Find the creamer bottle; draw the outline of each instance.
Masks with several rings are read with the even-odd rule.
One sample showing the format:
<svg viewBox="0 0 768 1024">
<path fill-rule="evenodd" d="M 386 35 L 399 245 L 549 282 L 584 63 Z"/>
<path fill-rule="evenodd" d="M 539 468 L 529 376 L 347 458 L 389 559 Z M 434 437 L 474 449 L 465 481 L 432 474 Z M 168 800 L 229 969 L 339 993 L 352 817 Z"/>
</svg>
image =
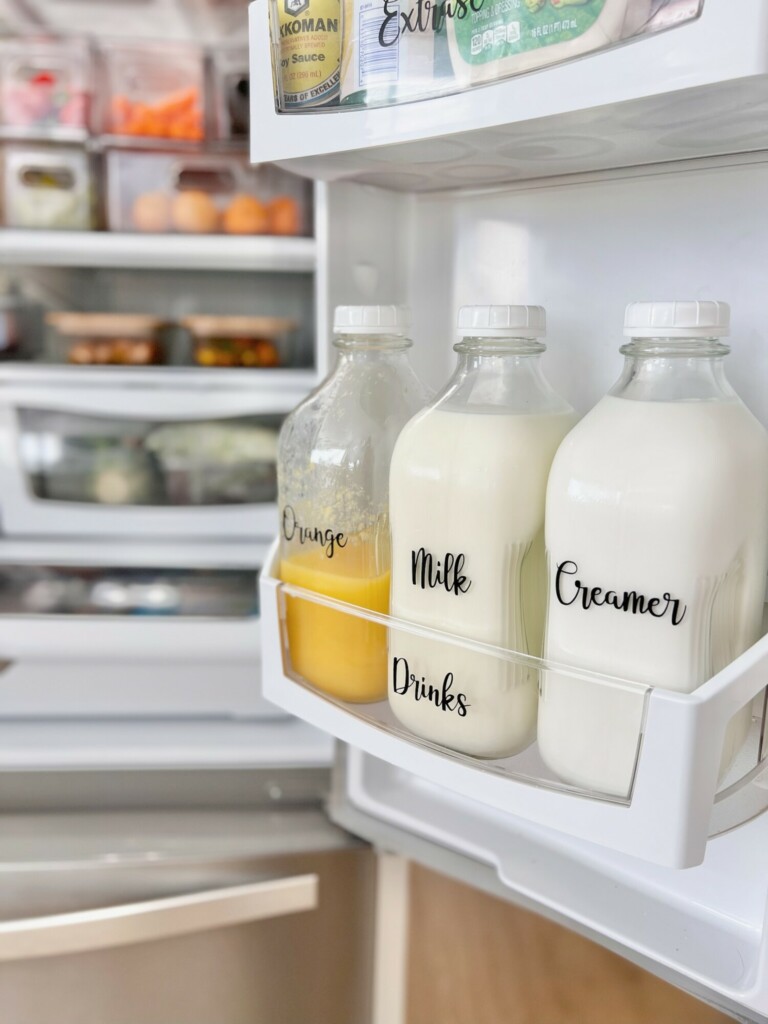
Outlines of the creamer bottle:
<svg viewBox="0 0 768 1024">
<path fill-rule="evenodd" d="M 390 478 L 390 511 L 392 530 L 392 616 L 425 626 L 527 654 L 540 654 L 545 606 L 544 507 L 547 476 L 556 448 L 575 420 L 570 406 L 551 389 L 540 369 L 546 313 L 539 306 L 469 306 L 459 311 L 458 367 L 441 396 L 405 427 L 395 447 Z M 529 745 L 535 734 L 538 681 L 535 668 L 394 627 L 390 634 L 389 702 L 399 721 L 421 737 L 465 753 L 488 759 L 510 755 Z"/>
<path fill-rule="evenodd" d="M 389 471 L 392 450 L 401 428 L 428 399 L 409 361 L 408 311 L 396 306 L 337 307 L 334 326 L 339 357 L 333 373 L 284 421 L 278 448 L 278 497 L 281 520 L 280 576 L 284 582 L 384 614 L 389 608 L 390 562 L 388 503 Z M 286 626 L 292 670 L 323 691 L 349 701 L 375 701 L 386 696 L 386 631 L 384 627 L 294 595 L 287 598 Z"/>
<path fill-rule="evenodd" d="M 730 387 L 723 368 L 730 309 L 722 302 L 633 303 L 626 309 L 624 370 L 617 384 L 565 439 L 554 460 L 547 493 L 548 609 L 545 655 L 554 662 L 681 692 L 691 692 L 751 645 L 759 636 L 765 586 L 768 530 L 768 434 Z M 541 757 L 562 780 L 599 794 L 629 796 L 642 729 L 643 697 L 625 687 L 607 686 L 553 670 L 543 674 L 538 733 Z M 732 720 L 726 735 L 720 771 L 725 771 L 750 724 L 748 707 Z"/>
</svg>

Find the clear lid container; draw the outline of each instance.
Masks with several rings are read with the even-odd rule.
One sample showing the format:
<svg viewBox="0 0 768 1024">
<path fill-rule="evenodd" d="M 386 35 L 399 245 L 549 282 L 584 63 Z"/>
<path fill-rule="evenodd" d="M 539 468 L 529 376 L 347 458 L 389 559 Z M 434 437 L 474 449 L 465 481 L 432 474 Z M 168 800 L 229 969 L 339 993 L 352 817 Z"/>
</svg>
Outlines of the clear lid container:
<svg viewBox="0 0 768 1024">
<path fill-rule="evenodd" d="M 0 126 L 11 129 L 14 135 L 59 138 L 80 137 L 86 133 L 89 123 L 92 89 L 91 50 L 87 41 L 75 38 L 61 39 L 44 39 L 33 37 L 16 37 L 0 41 Z"/>
<path fill-rule="evenodd" d="M 108 134 L 148 138 L 164 138 L 187 142 L 201 142 L 205 136 L 205 90 L 204 57 L 202 49 L 190 44 L 163 42 L 124 43 L 107 40 L 100 48 L 103 88 L 103 129 Z"/>
<path fill-rule="evenodd" d="M 73 146 L 8 145 L 3 148 L 4 205 L 4 222 L 6 227 L 54 230 L 86 230 L 94 227 L 93 202 L 93 182 L 90 160 L 85 151 Z"/>
<path fill-rule="evenodd" d="M 110 230 L 155 233 L 175 232 L 194 234 L 221 233 L 235 235 L 269 234 L 274 235 L 303 235 L 311 232 L 311 188 L 308 182 L 272 166 L 251 167 L 241 158 L 227 155 L 149 152 L 114 149 L 106 154 L 107 223 Z"/>
</svg>

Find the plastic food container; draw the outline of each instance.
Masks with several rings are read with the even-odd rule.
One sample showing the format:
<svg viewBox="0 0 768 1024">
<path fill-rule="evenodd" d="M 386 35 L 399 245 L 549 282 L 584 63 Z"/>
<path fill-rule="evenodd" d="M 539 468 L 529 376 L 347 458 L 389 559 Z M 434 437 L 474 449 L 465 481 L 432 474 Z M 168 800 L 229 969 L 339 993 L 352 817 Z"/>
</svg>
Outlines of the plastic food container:
<svg viewBox="0 0 768 1024">
<path fill-rule="evenodd" d="M 53 312 L 46 315 L 46 323 L 54 332 L 51 344 L 53 356 L 56 362 L 66 362 L 77 365 L 125 365 L 134 366 L 162 364 L 165 360 L 163 349 L 156 336 L 162 322 L 159 318 L 144 315 L 62 312 Z"/>
<path fill-rule="evenodd" d="M 211 55 L 211 84 L 213 115 L 212 133 L 215 139 L 222 141 L 246 139 L 249 135 L 250 119 L 248 50 L 244 47 L 215 49 Z"/>
<path fill-rule="evenodd" d="M 144 448 L 157 459 L 164 477 L 167 502 L 173 505 L 192 506 L 273 502 L 276 495 L 276 460 L 279 417 L 272 419 L 260 417 L 260 422 L 245 420 L 228 420 L 163 424 L 156 427 L 146 438 Z"/>
<path fill-rule="evenodd" d="M 30 135 L 57 138 L 75 138 L 84 136 L 88 127 L 92 88 L 91 53 L 86 40 L 42 40 L 21 37 L 0 41 L 0 124 L 17 135 Z"/>
<path fill-rule="evenodd" d="M 4 150 L 3 170 L 4 186 L 4 225 L 13 228 L 76 230 L 86 230 L 94 227 L 93 208 L 93 181 L 90 161 L 85 151 L 75 147 L 48 146 L 7 145 Z"/>
<path fill-rule="evenodd" d="M 297 327 L 297 322 L 287 318 L 231 316 L 192 316 L 182 320 L 182 326 L 188 329 L 194 338 L 193 358 L 196 365 L 210 367 L 272 368 L 290 365 L 290 335 Z"/>
<path fill-rule="evenodd" d="M 175 232 L 198 234 L 219 233 L 238 235 L 270 234 L 285 235 L 306 234 L 309 223 L 309 183 L 270 166 L 252 168 L 239 157 L 112 150 L 106 154 L 108 227 L 112 230 L 156 233 Z"/>
<path fill-rule="evenodd" d="M 107 134 L 141 137 L 156 137 L 195 142 L 204 139 L 205 92 L 204 58 L 201 48 L 184 44 L 140 44 L 130 45 L 114 42 L 103 44 L 101 50 L 101 71 L 104 88 L 103 127 Z"/>
</svg>

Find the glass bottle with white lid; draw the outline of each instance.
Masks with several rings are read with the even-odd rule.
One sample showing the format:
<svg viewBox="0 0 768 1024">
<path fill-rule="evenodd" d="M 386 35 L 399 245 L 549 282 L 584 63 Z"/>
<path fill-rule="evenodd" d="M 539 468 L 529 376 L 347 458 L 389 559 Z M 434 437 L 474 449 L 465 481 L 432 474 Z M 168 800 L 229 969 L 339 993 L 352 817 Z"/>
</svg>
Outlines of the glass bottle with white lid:
<svg viewBox="0 0 768 1024">
<path fill-rule="evenodd" d="M 338 360 L 332 372 L 285 420 L 278 444 L 278 498 L 280 518 L 280 577 L 284 582 L 384 614 L 389 608 L 390 558 L 388 503 L 390 459 L 395 442 L 402 427 L 429 398 L 409 361 L 409 310 L 396 306 L 340 306 L 335 310 L 334 329 Z M 386 629 L 295 596 L 286 601 L 286 623 L 292 667 L 299 675 L 326 692 L 351 702 L 383 699 L 386 694 Z"/>
<path fill-rule="evenodd" d="M 403 429 L 393 455 L 390 482 L 392 549 L 391 613 L 395 617 L 452 634 L 526 653 L 540 654 L 545 605 L 544 506 L 547 476 L 556 448 L 574 422 L 573 410 L 549 385 L 541 370 L 546 320 L 542 306 L 464 306 L 458 314 L 457 368 L 440 396 Z M 394 629 L 390 633 L 389 705 L 400 722 L 418 736 L 470 755 L 491 758 L 509 756 L 527 746 L 535 736 L 538 678 L 532 668 L 483 655 L 459 645 Z"/>
<path fill-rule="evenodd" d="M 549 579 L 545 656 L 555 662 L 682 692 L 690 692 L 728 664 L 759 637 L 768 557 L 768 434 L 735 393 L 724 374 L 731 311 L 725 302 L 692 301 L 632 303 L 625 312 L 624 370 L 618 382 L 567 437 L 554 459 L 547 492 L 546 527 Z M 630 792 L 642 726 L 643 702 L 636 693 L 552 671 L 543 674 L 538 731 L 539 750 L 545 762 L 562 780 L 594 792 L 626 798 Z M 748 707 L 733 719 L 726 734 L 720 771 L 726 771 L 751 722 Z"/>
</svg>

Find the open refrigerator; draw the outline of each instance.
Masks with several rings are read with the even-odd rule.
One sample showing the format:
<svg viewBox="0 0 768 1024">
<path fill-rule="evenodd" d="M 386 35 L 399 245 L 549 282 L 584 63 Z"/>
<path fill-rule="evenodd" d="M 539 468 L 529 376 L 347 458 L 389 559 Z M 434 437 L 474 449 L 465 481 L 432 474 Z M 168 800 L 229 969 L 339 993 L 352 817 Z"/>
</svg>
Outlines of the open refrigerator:
<svg viewBox="0 0 768 1024">
<path fill-rule="evenodd" d="M 623 307 L 645 297 L 724 298 L 734 309 L 730 379 L 753 412 L 768 425 L 763 287 L 768 225 L 759 199 L 768 180 L 768 12 L 759 0 L 668 5 L 681 16 L 655 33 L 529 73 L 421 98 L 417 93 L 346 105 L 342 104 L 281 111 L 272 103 L 281 35 L 270 31 L 268 4 L 259 0 L 251 5 L 252 113 L 261 126 L 252 135 L 250 156 L 313 178 L 327 224 L 327 288 L 317 310 L 326 331 L 334 304 L 402 302 L 413 308 L 413 363 L 433 388 L 449 376 L 456 309 L 463 304 L 542 303 L 549 315 L 547 377 L 583 415 L 618 376 Z M 650 688 L 639 694 L 641 727 L 632 789 L 625 800 L 602 799 L 543 781 L 529 765 L 483 764 L 420 741 L 398 728 L 384 708 L 345 705 L 314 690 L 293 668 L 286 633 L 286 601 L 313 601 L 311 594 L 279 582 L 274 548 L 261 579 L 264 695 L 280 707 L 339 740 L 330 808 L 332 820 L 381 849 L 394 851 L 544 914 L 602 943 L 742 1021 L 768 1021 L 768 873 L 763 850 L 768 827 L 763 705 L 768 651 L 765 638 L 688 697 Z M 733 712 L 751 702 L 753 725 L 744 761 L 719 785 L 716 778 L 724 730 Z M 404 627 L 401 622 L 361 613 L 390 632 Z M 324 600 L 332 614 L 356 614 L 347 606 Z M 271 8 L 277 25 L 282 4 Z"/>
</svg>

